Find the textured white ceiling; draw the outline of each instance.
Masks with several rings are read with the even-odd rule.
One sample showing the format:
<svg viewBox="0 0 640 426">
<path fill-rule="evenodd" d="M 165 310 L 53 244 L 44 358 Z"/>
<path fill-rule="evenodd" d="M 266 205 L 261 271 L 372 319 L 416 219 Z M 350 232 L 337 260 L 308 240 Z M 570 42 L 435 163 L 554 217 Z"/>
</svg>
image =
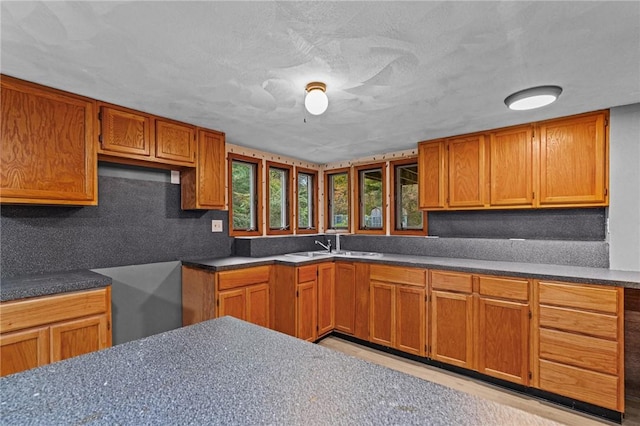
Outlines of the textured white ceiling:
<svg viewBox="0 0 640 426">
<path fill-rule="evenodd" d="M 2 73 L 110 102 L 226 132 L 227 142 L 321 163 L 413 148 L 418 141 L 640 102 L 640 2 L 205 2 L 170 1 L 156 2 L 1 2 L 1 69 Z M 502 102 L 509 93 L 528 87 L 548 84 L 560 85 L 565 89 L 557 103 L 537 111 L 512 112 Z M 304 113 L 304 86 L 313 79 L 326 82 L 330 105 L 325 115 L 315 117 Z"/>
</svg>

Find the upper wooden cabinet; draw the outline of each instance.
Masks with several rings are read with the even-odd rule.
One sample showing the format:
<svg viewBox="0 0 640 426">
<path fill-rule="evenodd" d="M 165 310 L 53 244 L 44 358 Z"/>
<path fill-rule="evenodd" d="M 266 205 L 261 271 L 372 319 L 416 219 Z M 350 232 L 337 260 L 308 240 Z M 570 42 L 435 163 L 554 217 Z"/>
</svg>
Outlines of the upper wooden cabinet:
<svg viewBox="0 0 640 426">
<path fill-rule="evenodd" d="M 545 122 L 539 126 L 539 193 L 539 206 L 603 205 L 608 205 L 608 156 L 606 130 L 608 119 L 608 112 L 595 113 L 576 117 Z"/>
<path fill-rule="evenodd" d="M 197 135 L 196 158 L 196 168 L 186 169 L 181 173 L 181 201 L 182 209 L 225 209 L 225 164 L 225 133 L 199 129 Z"/>
<path fill-rule="evenodd" d="M 97 161 L 94 143 L 95 133 L 95 104 L 93 100 L 1 75 L 2 94 L 0 114 L 1 129 L 0 138 L 0 203 L 21 204 L 97 205 Z"/>
<path fill-rule="evenodd" d="M 195 167 L 196 142 L 196 127 L 191 125 L 170 120 L 118 106 L 99 102 L 100 131 L 98 152 L 100 160 L 153 167 L 168 168 Z"/>
<path fill-rule="evenodd" d="M 485 209 L 608 206 L 608 148 L 607 135 L 608 111 L 599 111 L 576 116 L 517 126 L 458 137 L 422 142 L 418 145 L 419 159 L 420 208 L 427 210 Z"/>
</svg>

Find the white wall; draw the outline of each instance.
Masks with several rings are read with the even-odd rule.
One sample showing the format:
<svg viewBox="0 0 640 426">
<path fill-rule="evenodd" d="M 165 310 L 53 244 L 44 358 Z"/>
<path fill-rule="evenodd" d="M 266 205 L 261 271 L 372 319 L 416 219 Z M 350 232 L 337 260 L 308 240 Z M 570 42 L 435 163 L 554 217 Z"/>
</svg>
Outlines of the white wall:
<svg viewBox="0 0 640 426">
<path fill-rule="evenodd" d="M 640 103 L 610 109 L 610 191 L 609 224 L 610 268 L 619 270 L 640 271 Z"/>
</svg>

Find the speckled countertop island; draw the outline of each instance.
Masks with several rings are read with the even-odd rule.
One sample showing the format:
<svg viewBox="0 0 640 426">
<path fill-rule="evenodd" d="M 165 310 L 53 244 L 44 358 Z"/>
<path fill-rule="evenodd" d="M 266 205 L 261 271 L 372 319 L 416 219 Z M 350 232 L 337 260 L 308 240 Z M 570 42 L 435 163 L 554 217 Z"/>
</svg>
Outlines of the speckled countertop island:
<svg viewBox="0 0 640 426">
<path fill-rule="evenodd" d="M 112 278 L 87 270 L 77 270 L 79 271 L 58 272 L 46 274 L 35 274 L 11 278 L 2 278 L 0 285 L 0 301 L 6 301 L 57 294 L 68 292 L 94 289 L 111 285 Z"/>
<path fill-rule="evenodd" d="M 223 317 L 13 375 L 0 378 L 0 423 L 4 425 L 19 424 L 276 424 L 335 424 L 506 425 L 553 425 L 552 421 L 423 380 L 229 317 Z"/>
</svg>

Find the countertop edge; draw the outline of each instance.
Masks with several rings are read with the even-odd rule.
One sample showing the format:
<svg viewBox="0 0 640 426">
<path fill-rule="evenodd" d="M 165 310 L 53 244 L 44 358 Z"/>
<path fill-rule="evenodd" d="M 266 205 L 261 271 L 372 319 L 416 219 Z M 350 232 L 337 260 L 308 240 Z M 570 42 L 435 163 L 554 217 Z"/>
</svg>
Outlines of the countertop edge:
<svg viewBox="0 0 640 426">
<path fill-rule="evenodd" d="M 15 277 L 3 278 L 0 287 L 0 302 L 7 302 L 16 300 L 60 294 L 77 291 L 96 289 L 108 286 L 112 284 L 112 278 L 89 270 L 75 270 L 73 271 L 54 272 L 52 273 L 27 275 Z"/>
</svg>

